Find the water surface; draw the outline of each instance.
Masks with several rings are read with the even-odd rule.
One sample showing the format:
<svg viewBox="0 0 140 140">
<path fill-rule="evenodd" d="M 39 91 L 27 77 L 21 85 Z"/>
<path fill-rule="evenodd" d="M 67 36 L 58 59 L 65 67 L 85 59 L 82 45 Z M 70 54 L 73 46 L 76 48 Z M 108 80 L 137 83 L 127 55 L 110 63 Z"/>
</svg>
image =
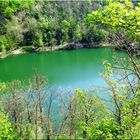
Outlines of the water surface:
<svg viewBox="0 0 140 140">
<path fill-rule="evenodd" d="M 102 62 L 107 59 L 110 63 L 114 63 L 112 57 L 116 56 L 117 57 L 123 57 L 125 54 L 121 52 L 115 51 L 115 52 L 108 48 L 99 48 L 97 49 L 84 49 L 69 51 L 59 51 L 49 52 L 39 53 L 25 54 L 13 56 L 10 56 L 2 60 L 0 60 L 0 77 L 1 81 L 9 82 L 10 81 L 17 79 L 22 80 L 26 80 L 32 77 L 33 74 L 35 70 L 36 70 L 40 71 L 43 75 L 47 76 L 51 85 L 65 88 L 67 87 L 71 88 L 75 88 L 79 87 L 81 88 L 85 88 L 89 87 L 93 85 L 103 86 L 104 84 L 103 80 L 102 79 L 99 75 L 103 72 L 103 67 Z"/>
</svg>

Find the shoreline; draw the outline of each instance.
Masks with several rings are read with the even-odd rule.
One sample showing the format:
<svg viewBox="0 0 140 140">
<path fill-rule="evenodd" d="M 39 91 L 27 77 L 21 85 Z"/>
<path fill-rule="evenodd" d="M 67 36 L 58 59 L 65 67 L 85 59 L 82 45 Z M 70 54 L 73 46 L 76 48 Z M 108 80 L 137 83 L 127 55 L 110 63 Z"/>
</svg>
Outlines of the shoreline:
<svg viewBox="0 0 140 140">
<path fill-rule="evenodd" d="M 12 50 L 14 51 L 10 51 L 4 56 L 2 56 L 2 52 L 0 52 L 0 59 L 3 59 L 9 56 L 16 55 L 24 54 L 29 53 L 33 53 L 44 52 L 48 52 L 62 50 L 67 50 L 67 51 L 80 49 L 82 48 L 86 48 L 90 49 L 106 47 L 109 46 L 107 47 L 111 46 L 111 44 L 103 43 L 105 44 L 100 44 L 96 45 L 98 44 L 88 43 L 75 43 L 71 42 L 73 43 L 69 43 L 62 45 L 55 46 L 49 47 L 48 46 L 36 48 L 32 46 L 33 47 L 22 47 L 18 49 Z M 26 51 L 26 49 L 31 49 L 30 51 Z"/>
</svg>

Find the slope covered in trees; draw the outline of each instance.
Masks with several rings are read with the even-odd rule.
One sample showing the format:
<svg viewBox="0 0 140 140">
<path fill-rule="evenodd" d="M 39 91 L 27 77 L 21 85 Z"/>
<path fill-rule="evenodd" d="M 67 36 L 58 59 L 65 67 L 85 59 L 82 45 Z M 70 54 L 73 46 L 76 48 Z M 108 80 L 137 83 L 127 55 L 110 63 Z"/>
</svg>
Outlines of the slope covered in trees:
<svg viewBox="0 0 140 140">
<path fill-rule="evenodd" d="M 74 43 L 72 44 L 80 43 L 84 45 L 79 47 L 85 47 L 84 44 L 87 44 L 86 47 L 95 46 L 101 43 L 112 43 L 112 45 L 117 44 L 123 47 L 132 43 L 139 43 L 139 9 L 140 9 L 137 1 L 132 2 L 130 1 L 120 1 L 115 2 L 107 1 L 60 1 L 40 1 L 28 0 L 30 1 L 16 0 L 17 1 L 11 0 L 13 1 L 1 1 L 0 4 L 0 39 L 0 50 L 4 56 L 7 52 L 11 53 L 11 51 L 22 47 L 29 51 L 33 49 L 39 49 L 39 47 L 44 47 L 44 48 L 62 45 L 69 43 Z"/>
<path fill-rule="evenodd" d="M 4 56 L 8 50 L 8 52 L 23 47 L 27 50 L 29 50 L 32 48 L 38 49 L 40 47 L 50 47 L 67 44 L 68 43 L 74 43 L 89 44 L 85 46 L 95 46 L 101 43 L 106 42 L 112 43 L 113 41 L 120 46 L 125 47 L 125 44 L 129 45 L 132 43 L 139 43 L 139 16 L 139 7 L 138 2 L 123 1 L 119 2 L 103 1 L 58 1 L 36 1 L 32 0 L 28 1 L 24 1 L 20 0 L 16 1 L 0 1 L 0 14 L 1 12 L 0 21 L 0 49 Z"/>
<path fill-rule="evenodd" d="M 100 7 L 105 4 L 105 2 L 83 1 L 33 1 L 35 0 L 25 1 L 19 0 L 17 1 L 1 1 L 0 4 L 1 20 L 0 25 L 1 23 L 0 30 L 0 46 L 1 50 L 4 54 L 9 51 L 22 47 L 24 47 L 28 50 L 29 47 L 36 47 L 34 48 L 43 47 L 50 47 L 63 44 L 80 42 L 91 43 L 93 42 L 97 44 L 105 40 L 105 33 L 100 30 L 95 28 L 92 30 L 88 27 L 84 21 L 87 14 L 94 10 L 98 9 Z"/>
</svg>

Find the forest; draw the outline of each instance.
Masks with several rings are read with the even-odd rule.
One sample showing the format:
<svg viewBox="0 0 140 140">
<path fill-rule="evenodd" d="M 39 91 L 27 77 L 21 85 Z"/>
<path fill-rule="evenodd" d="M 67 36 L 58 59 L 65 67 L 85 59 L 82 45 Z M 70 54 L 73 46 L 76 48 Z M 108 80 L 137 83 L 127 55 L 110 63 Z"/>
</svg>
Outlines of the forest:
<svg viewBox="0 0 140 140">
<path fill-rule="evenodd" d="M 7 1 L 0 1 L 0 64 L 10 58 L 15 53 L 27 53 L 32 54 L 43 52 L 47 53 L 64 50 L 75 51 L 82 48 L 92 50 L 107 47 L 113 52 L 124 53 L 128 57 L 117 57 L 113 58 L 113 64 L 106 60 L 102 61 L 103 71 L 99 74 L 107 86 L 99 91 L 108 95 L 108 99 L 104 99 L 99 95 L 97 90 L 90 90 L 77 87 L 72 89 L 61 89 L 54 87 L 49 83 L 49 79 L 38 70 L 35 70 L 33 75 L 26 82 L 20 79 L 14 79 L 11 81 L 3 81 L 0 74 L 0 140 L 31 139 L 44 139 L 48 140 L 55 139 L 93 139 L 97 140 L 114 139 L 140 139 L 140 5 L 139 1 L 131 0 L 100 0 L 68 1 L 30 0 L 26 1 L 22 0 L 11 0 Z M 10 72 L 3 76 L 7 77 L 12 70 L 6 65 L 3 65 L 7 71 L 8 67 Z M 105 51 L 103 55 L 108 55 Z M 51 59 L 49 63 L 54 63 Z M 65 69 L 62 74 L 65 75 Z M 52 68 L 52 73 L 55 71 Z M 41 60 L 43 63 L 43 56 Z M 75 68 L 71 66 L 73 70 Z M 58 69 L 58 75 L 60 74 Z M 78 76 L 82 77 L 83 75 Z"/>
</svg>

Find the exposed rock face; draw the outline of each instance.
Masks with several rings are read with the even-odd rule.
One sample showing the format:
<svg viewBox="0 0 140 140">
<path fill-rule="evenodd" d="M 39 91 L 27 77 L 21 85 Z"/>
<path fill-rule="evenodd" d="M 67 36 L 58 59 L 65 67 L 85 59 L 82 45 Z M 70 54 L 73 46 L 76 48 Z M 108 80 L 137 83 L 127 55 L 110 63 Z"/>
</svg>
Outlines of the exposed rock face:
<svg viewBox="0 0 140 140">
<path fill-rule="evenodd" d="M 73 50 L 81 48 L 96 48 L 100 45 L 96 43 L 75 43 L 73 42 L 68 44 L 62 49 L 67 50 Z"/>
<path fill-rule="evenodd" d="M 75 43 L 74 42 L 70 43 L 63 48 L 66 50 L 72 50 L 80 48 L 83 48 L 83 45 L 79 43 Z"/>
</svg>

